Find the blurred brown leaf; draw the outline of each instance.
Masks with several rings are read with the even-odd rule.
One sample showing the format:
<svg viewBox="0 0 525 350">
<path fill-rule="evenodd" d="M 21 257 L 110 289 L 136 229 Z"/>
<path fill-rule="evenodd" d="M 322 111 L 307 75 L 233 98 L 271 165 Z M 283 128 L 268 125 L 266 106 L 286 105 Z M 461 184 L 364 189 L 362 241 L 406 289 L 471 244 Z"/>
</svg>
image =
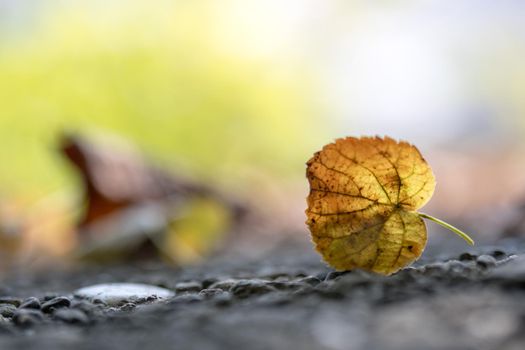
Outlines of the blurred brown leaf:
<svg viewBox="0 0 525 350">
<path fill-rule="evenodd" d="M 226 231 L 231 224 L 236 225 L 248 209 L 236 199 L 226 195 L 208 184 L 175 174 L 152 163 L 129 143 L 123 140 L 106 137 L 102 139 L 89 139 L 80 135 L 68 134 L 62 138 L 61 150 L 70 162 L 78 169 L 84 189 L 85 214 L 78 221 L 78 235 L 83 242 L 82 255 L 109 258 L 133 258 L 144 255 L 151 256 L 152 246 L 157 247 L 157 252 L 179 260 L 181 256 L 193 256 L 193 254 L 181 254 L 180 247 L 185 245 L 180 239 L 173 239 L 170 235 L 185 237 L 195 242 L 186 246 L 199 247 L 198 255 L 207 253 L 216 242 L 209 237 L 211 231 Z M 185 217 L 200 216 L 194 213 L 188 213 L 188 207 L 192 207 L 196 200 L 203 200 L 214 204 L 218 215 L 229 219 L 208 218 L 217 225 L 211 227 L 193 221 L 193 228 L 188 229 L 187 218 L 184 224 L 176 224 Z M 191 210 L 209 210 L 209 205 L 197 206 Z M 182 234 L 182 227 L 186 227 L 185 232 L 193 232 L 193 234 Z"/>
</svg>

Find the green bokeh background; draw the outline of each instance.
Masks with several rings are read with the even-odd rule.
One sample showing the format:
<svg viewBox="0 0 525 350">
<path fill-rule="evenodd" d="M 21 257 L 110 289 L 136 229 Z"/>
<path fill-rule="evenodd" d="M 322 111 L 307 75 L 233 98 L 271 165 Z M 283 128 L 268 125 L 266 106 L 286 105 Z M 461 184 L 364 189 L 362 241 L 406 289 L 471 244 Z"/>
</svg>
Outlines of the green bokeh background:
<svg viewBox="0 0 525 350">
<path fill-rule="evenodd" d="M 234 182 L 244 168 L 256 169 L 276 177 L 302 175 L 305 160 L 326 137 L 319 122 L 320 106 L 314 102 L 314 76 L 300 65 L 278 66 L 269 60 L 240 57 L 225 51 L 215 36 L 209 9 L 203 1 L 187 2 L 171 2 L 159 1 L 152 5 L 136 1 L 126 2 L 126 11 L 121 11 L 119 7 L 87 2 L 68 4 L 59 2 L 41 8 L 32 23 L 15 35 L 2 35 L 0 46 L 0 191 L 36 197 L 72 186 L 72 171 L 56 153 L 57 136 L 64 130 L 75 130 L 87 133 L 111 132 L 127 137 L 154 158 L 169 165 L 179 166 L 200 176 L 220 182 Z"/>
</svg>

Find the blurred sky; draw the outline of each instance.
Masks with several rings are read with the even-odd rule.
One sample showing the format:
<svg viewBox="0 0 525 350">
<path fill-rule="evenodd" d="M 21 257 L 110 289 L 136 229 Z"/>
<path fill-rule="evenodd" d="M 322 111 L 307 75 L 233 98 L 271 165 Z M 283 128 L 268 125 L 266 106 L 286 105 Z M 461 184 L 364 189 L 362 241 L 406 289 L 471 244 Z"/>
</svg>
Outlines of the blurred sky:
<svg viewBox="0 0 525 350">
<path fill-rule="evenodd" d="M 279 176 L 303 176 L 305 160 L 322 145 L 339 136 L 367 134 L 388 135 L 409 140 L 426 150 L 436 146 L 467 144 L 486 146 L 522 143 L 525 129 L 525 23 L 523 19 L 524 1 L 461 0 L 450 2 L 438 1 L 247 0 L 143 1 L 120 0 L 78 1 L 0 0 L 0 190 L 46 193 L 70 184 L 68 168 L 52 153 L 56 136 L 62 129 L 107 130 L 128 137 L 151 154 L 170 163 L 179 163 L 205 176 L 228 177 L 255 170 Z"/>
</svg>

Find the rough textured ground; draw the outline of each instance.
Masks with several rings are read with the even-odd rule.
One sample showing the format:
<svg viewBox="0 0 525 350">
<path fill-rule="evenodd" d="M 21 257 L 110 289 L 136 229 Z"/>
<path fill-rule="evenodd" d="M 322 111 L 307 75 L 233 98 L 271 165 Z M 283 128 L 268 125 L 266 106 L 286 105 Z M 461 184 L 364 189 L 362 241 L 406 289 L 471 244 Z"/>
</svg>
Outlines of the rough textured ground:
<svg viewBox="0 0 525 350">
<path fill-rule="evenodd" d="M 76 270 L 15 273 L 5 278 L 0 288 L 0 349 L 238 349 L 504 349 L 525 349 L 525 252 L 523 241 L 512 241 L 493 246 L 481 246 L 466 253 L 457 252 L 447 256 L 428 252 L 418 264 L 387 278 L 362 272 L 337 273 L 324 266 L 309 247 L 283 246 L 255 259 L 239 258 L 219 258 L 199 267 L 176 269 L 158 264 L 80 268 Z M 176 290 L 176 296 L 164 302 L 124 303 L 117 307 L 76 299 L 71 293 L 77 288 L 101 282 L 143 282 Z"/>
</svg>

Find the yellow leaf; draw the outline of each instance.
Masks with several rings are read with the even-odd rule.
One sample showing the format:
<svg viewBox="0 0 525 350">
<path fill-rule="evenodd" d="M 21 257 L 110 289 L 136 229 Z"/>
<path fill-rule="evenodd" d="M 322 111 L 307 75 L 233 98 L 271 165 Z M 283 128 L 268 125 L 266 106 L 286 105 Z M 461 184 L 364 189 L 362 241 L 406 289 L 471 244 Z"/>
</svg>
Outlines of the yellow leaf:
<svg viewBox="0 0 525 350">
<path fill-rule="evenodd" d="M 429 218 L 443 225 L 444 223 L 427 215 L 415 212 L 431 199 L 435 186 L 435 179 L 431 169 L 416 147 L 406 142 L 398 142 L 390 138 L 370 137 L 355 138 L 348 137 L 327 145 L 307 162 L 307 176 L 310 186 L 310 193 L 307 199 L 307 221 L 314 243 L 326 262 L 338 270 L 349 270 L 358 268 L 386 275 L 391 274 L 408 265 L 420 257 L 426 245 L 427 237 L 425 224 L 421 217 Z M 466 239 L 467 235 L 447 224 L 448 228 L 461 235 Z"/>
</svg>

